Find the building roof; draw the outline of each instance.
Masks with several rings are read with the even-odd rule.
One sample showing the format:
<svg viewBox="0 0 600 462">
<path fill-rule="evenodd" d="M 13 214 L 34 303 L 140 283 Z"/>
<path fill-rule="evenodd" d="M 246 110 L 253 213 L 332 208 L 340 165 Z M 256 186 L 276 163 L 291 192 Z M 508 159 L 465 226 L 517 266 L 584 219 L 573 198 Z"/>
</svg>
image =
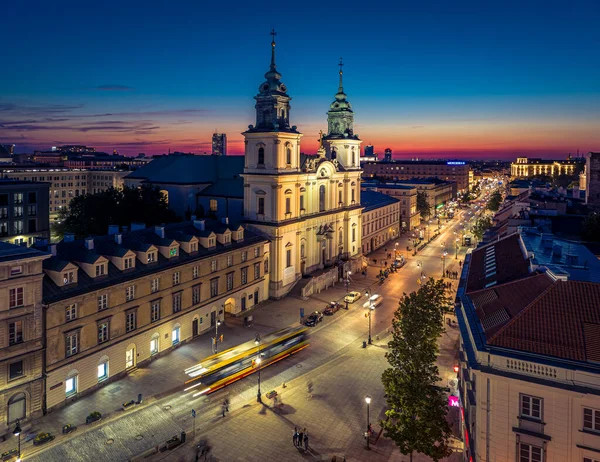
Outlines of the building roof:
<svg viewBox="0 0 600 462">
<path fill-rule="evenodd" d="M 6 187 L 17 186 L 23 186 L 27 185 L 32 186 L 38 186 L 43 185 L 48 186 L 47 182 L 28 181 L 24 180 L 18 180 L 10 178 L 0 178 L 0 186 Z"/>
<path fill-rule="evenodd" d="M 600 284 L 577 281 L 564 281 L 556 280 L 531 303 L 522 303 L 516 315 L 487 340 L 489 344 L 500 347 L 514 349 L 542 355 L 577 361 L 600 361 Z"/>
<path fill-rule="evenodd" d="M 155 158 L 151 162 L 128 175 L 126 179 L 140 179 L 150 183 L 184 184 L 215 183 L 222 180 L 231 180 L 239 178 L 244 168 L 244 156 L 180 155 L 168 155 Z"/>
<path fill-rule="evenodd" d="M 24 247 L 4 242 L 0 242 L 0 262 L 5 262 L 23 259 L 27 258 L 44 257 L 48 258 L 50 255 L 49 253 L 43 252 L 37 249 L 33 248 Z"/>
<path fill-rule="evenodd" d="M 417 188 L 404 184 L 395 183 L 387 182 L 373 182 L 363 181 L 361 184 L 361 188 L 373 188 L 390 189 L 394 189 L 413 190 Z"/>
<path fill-rule="evenodd" d="M 88 251 L 83 240 L 63 241 L 56 245 L 56 255 L 44 262 L 44 270 L 61 271 L 69 262 L 94 263 L 102 256 L 123 256 L 130 249 L 146 252 L 153 244 L 163 245 L 177 241 L 178 236 L 184 238 L 183 242 L 189 241 L 189 236 L 204 237 L 214 232 L 218 234 L 228 230 L 239 230 L 240 224 L 225 225 L 220 222 L 205 220 L 205 230 L 197 229 L 192 221 L 169 224 L 164 227 L 165 238 L 160 238 L 156 233 L 154 227 L 128 232 L 121 234 L 122 244 L 116 244 L 115 235 L 98 236 L 93 238 L 93 249 Z M 77 284 L 57 286 L 48 275 L 44 277 L 43 288 L 43 298 L 45 303 L 52 303 L 91 291 L 106 288 L 126 281 L 136 279 L 169 268 L 177 267 L 190 261 L 198 260 L 234 249 L 266 242 L 264 237 L 244 229 L 243 240 L 237 241 L 232 239 L 230 244 L 223 245 L 217 241 L 214 247 L 206 248 L 200 245 L 197 251 L 189 254 L 181 250 L 176 257 L 166 258 L 159 251 L 156 263 L 146 264 L 136 261 L 134 268 L 121 271 L 109 259 L 107 275 L 97 278 L 90 277 L 83 269 L 78 270 Z M 23 249 L 37 252 L 42 253 L 34 249 Z"/>
<path fill-rule="evenodd" d="M 401 164 L 408 165 L 406 164 L 415 165 L 448 165 L 453 167 L 460 166 L 464 166 L 462 165 L 468 166 L 470 162 L 455 159 L 451 160 L 434 160 L 420 159 L 418 160 L 394 160 L 386 162 L 376 162 L 379 164 Z M 463 162 L 456 164 L 448 164 L 448 162 Z"/>
<path fill-rule="evenodd" d="M 514 233 L 506 237 L 480 247 L 473 251 L 471 257 L 471 262 L 468 269 L 467 282 L 467 292 L 476 291 L 532 275 L 526 252 L 518 233 Z"/>
<path fill-rule="evenodd" d="M 360 201 L 363 208 L 363 212 L 368 212 L 372 210 L 392 204 L 400 202 L 397 198 L 375 191 L 368 190 L 366 191 L 362 191 L 360 195 Z"/>
</svg>

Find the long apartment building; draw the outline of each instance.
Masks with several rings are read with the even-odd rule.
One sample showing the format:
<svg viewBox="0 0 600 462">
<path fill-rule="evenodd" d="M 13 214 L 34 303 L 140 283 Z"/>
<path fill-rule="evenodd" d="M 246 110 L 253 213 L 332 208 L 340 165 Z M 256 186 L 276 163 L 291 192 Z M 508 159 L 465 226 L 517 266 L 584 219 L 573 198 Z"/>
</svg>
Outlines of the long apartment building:
<svg viewBox="0 0 600 462">
<path fill-rule="evenodd" d="M 55 219 L 60 211 L 68 209 L 71 200 L 80 195 L 102 192 L 112 187 L 117 188 L 123 187 L 124 182 L 123 178 L 130 172 L 117 170 L 87 170 L 56 168 L 38 169 L 28 168 L 22 169 L 11 167 L 3 169 L 2 176 L 24 181 L 45 182 L 50 183 L 49 204 L 50 218 Z"/>
<path fill-rule="evenodd" d="M 585 247 L 574 243 L 526 231 L 522 234 L 514 234 L 479 248 L 466 257 L 457 298 L 456 313 L 460 329 L 459 398 L 465 461 L 574 462 L 594 462 L 600 459 L 600 263 Z"/>
<path fill-rule="evenodd" d="M 381 247 L 388 242 L 400 236 L 400 201 L 393 197 L 374 191 L 363 191 L 361 194 L 361 203 L 364 207 L 362 211 L 362 232 L 361 237 L 362 253 L 367 254 Z"/>
<path fill-rule="evenodd" d="M 419 227 L 421 219 L 420 214 L 417 210 L 417 187 L 398 183 L 361 182 L 361 191 L 376 191 L 394 197 L 400 201 L 400 226 L 402 231 L 408 231 Z M 363 222 L 364 224 L 364 215 Z"/>
<path fill-rule="evenodd" d="M 573 175 L 583 170 L 585 163 L 585 158 L 570 158 L 563 160 L 553 160 L 537 158 L 518 157 L 515 162 L 512 162 L 510 168 L 512 178 L 524 178 L 541 175 L 553 176 L 566 175 Z"/>
<path fill-rule="evenodd" d="M 473 172 L 467 162 L 463 161 L 414 160 L 396 160 L 388 162 L 366 162 L 362 165 L 363 169 L 363 178 L 367 180 L 371 178 L 396 181 L 403 180 L 436 178 L 440 180 L 448 181 L 456 183 L 458 192 L 463 192 L 472 186 L 473 182 Z"/>
</svg>

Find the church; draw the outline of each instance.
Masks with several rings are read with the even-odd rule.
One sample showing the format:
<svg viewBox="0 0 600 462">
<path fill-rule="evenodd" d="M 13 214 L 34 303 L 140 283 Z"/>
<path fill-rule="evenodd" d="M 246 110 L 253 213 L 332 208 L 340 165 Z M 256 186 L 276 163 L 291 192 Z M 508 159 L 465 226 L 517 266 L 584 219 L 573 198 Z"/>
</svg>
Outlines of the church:
<svg viewBox="0 0 600 462">
<path fill-rule="evenodd" d="M 329 107 L 327 134 L 320 133 L 320 146 L 316 155 L 301 154 L 300 143 L 302 135 L 295 125 L 290 125 L 290 95 L 276 67 L 275 42 L 273 33 L 270 67 L 255 97 L 256 123 L 245 130 L 244 201 L 244 218 L 249 227 L 258 231 L 270 239 L 270 295 L 274 298 L 284 297 L 302 276 L 329 267 L 339 267 L 342 278 L 344 272 L 361 266 L 361 215 L 360 192 L 361 171 L 359 159 L 361 141 L 353 129 L 354 114 L 343 88 L 343 71 L 340 63 L 338 92 Z"/>
</svg>

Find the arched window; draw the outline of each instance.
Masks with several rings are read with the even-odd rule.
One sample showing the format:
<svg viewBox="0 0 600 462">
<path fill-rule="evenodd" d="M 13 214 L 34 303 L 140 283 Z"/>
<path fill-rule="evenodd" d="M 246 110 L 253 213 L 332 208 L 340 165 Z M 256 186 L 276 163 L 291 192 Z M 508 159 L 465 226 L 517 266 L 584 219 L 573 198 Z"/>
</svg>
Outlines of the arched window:
<svg viewBox="0 0 600 462">
<path fill-rule="evenodd" d="M 286 150 L 286 163 L 287 165 L 291 165 L 292 161 L 291 162 L 292 156 L 292 152 L 290 148 L 288 147 Z"/>
<path fill-rule="evenodd" d="M 352 166 L 356 166 L 356 154 L 353 148 L 352 153 Z"/>
<path fill-rule="evenodd" d="M 305 256 L 305 245 L 306 244 L 302 243 L 301 244 L 300 250 L 301 258 L 304 258 Z"/>
<path fill-rule="evenodd" d="M 343 232 L 341 228 L 340 229 L 338 233 L 339 243 L 339 245 L 343 245 Z"/>
<path fill-rule="evenodd" d="M 26 397 L 24 393 L 19 393 L 14 395 L 9 399 L 8 404 L 8 424 L 21 420 L 25 419 L 26 415 Z"/>
<path fill-rule="evenodd" d="M 325 185 L 321 185 L 319 189 L 319 211 L 321 212 L 326 210 L 326 190 Z"/>
<path fill-rule="evenodd" d="M 337 152 L 336 150 L 332 150 L 331 154 L 331 158 L 332 160 L 337 158 Z"/>
<path fill-rule="evenodd" d="M 265 155 L 264 151 L 264 147 L 260 147 L 258 150 L 258 165 L 264 165 Z"/>
<path fill-rule="evenodd" d="M 338 193 L 338 201 L 340 206 L 342 205 L 343 199 L 343 195 L 342 190 L 339 190 Z"/>
</svg>

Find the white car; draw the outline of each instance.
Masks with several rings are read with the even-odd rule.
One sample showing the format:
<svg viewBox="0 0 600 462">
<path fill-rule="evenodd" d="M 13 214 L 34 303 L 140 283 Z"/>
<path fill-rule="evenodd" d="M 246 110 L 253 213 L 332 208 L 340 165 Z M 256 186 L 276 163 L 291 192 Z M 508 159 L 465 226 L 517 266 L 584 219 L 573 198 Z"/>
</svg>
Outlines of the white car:
<svg viewBox="0 0 600 462">
<path fill-rule="evenodd" d="M 378 306 L 382 302 L 383 298 L 382 296 L 378 294 L 373 294 L 375 295 L 370 296 L 368 301 L 363 304 L 363 306 L 366 310 L 368 308 L 373 309 Z"/>
<path fill-rule="evenodd" d="M 345 296 L 344 301 L 348 303 L 353 303 L 360 299 L 362 295 L 360 292 L 356 291 L 352 291 Z"/>
</svg>

